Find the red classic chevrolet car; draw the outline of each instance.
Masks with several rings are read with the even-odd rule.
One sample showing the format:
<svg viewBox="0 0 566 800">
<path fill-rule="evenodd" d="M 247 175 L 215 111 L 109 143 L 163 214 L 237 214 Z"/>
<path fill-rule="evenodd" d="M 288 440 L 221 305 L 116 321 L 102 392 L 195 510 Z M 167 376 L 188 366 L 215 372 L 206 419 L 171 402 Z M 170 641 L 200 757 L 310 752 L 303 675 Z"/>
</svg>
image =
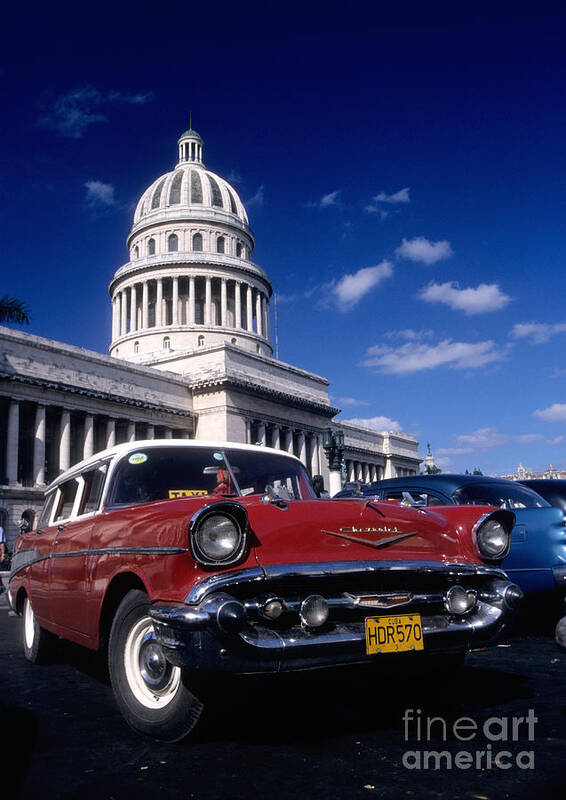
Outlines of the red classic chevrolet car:
<svg viewBox="0 0 566 800">
<path fill-rule="evenodd" d="M 476 507 L 407 508 L 397 502 L 317 499 L 305 469 L 296 457 L 268 448 L 223 443 L 156 440 L 115 446 L 73 467 L 48 487 L 37 529 L 23 534 L 16 542 L 9 585 L 10 604 L 23 618 L 25 656 L 32 662 L 40 661 L 57 635 L 95 650 L 107 646 L 111 681 L 118 705 L 129 724 L 140 732 L 171 741 L 181 738 L 197 723 L 202 707 L 189 678 L 197 672 L 216 673 L 262 673 L 408 657 L 417 665 L 430 654 L 460 655 L 470 648 L 494 643 L 507 628 L 522 593 L 497 566 L 508 550 L 514 516 L 508 511 Z"/>
</svg>

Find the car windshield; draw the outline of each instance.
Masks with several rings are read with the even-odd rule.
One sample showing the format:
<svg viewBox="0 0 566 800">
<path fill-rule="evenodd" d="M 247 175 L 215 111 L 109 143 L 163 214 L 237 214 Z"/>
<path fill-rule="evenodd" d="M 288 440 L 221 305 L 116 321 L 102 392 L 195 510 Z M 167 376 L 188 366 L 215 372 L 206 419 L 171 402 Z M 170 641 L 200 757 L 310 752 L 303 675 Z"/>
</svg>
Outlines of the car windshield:
<svg viewBox="0 0 566 800">
<path fill-rule="evenodd" d="M 525 487 L 512 484 L 485 483 L 487 484 L 470 484 L 462 487 L 454 492 L 452 496 L 454 503 L 459 504 L 490 505 L 511 509 L 534 508 L 548 507 L 550 504 L 536 493 Z"/>
<path fill-rule="evenodd" d="M 275 494 L 285 499 L 313 499 L 314 495 L 308 476 L 300 463 L 286 456 L 268 453 L 260 453 L 244 450 L 203 447 L 164 447 L 141 448 L 125 455 L 116 467 L 105 506 L 129 505 L 164 500 L 211 495 L 222 496 L 244 496 L 265 492 L 267 486 L 271 486 Z"/>
</svg>

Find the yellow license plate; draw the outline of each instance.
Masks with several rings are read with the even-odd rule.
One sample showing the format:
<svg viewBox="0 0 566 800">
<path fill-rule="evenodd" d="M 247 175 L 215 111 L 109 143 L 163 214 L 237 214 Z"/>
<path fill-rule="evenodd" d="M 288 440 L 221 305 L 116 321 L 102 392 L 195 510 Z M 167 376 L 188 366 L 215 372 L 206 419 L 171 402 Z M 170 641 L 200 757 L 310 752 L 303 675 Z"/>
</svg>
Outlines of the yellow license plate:
<svg viewBox="0 0 566 800">
<path fill-rule="evenodd" d="M 400 652 L 424 649 L 421 617 L 420 614 L 380 617 L 369 617 L 365 619 L 366 652 L 368 655 L 382 653 Z"/>
</svg>

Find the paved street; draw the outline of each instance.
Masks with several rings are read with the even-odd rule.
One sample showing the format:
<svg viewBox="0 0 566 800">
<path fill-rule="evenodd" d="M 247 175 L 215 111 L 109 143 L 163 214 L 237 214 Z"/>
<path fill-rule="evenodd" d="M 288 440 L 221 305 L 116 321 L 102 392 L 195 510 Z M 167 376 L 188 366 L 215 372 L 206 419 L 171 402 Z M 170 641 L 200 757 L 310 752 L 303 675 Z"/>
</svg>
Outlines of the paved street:
<svg viewBox="0 0 566 800">
<path fill-rule="evenodd" d="M 509 646 L 472 654 L 458 680 L 450 682 L 413 673 L 352 669 L 273 678 L 228 680 L 218 692 L 196 737 L 179 744 L 154 743 L 131 732 L 119 716 L 108 684 L 104 660 L 68 643 L 61 646 L 53 664 L 33 667 L 24 660 L 20 644 L 20 620 L 9 615 L 5 605 L 0 605 L 0 678 L 3 796 L 31 798 L 163 798 L 243 800 L 247 798 L 410 798 L 490 798 L 563 797 L 566 774 L 566 659 L 550 638 L 527 636 L 515 638 Z M 422 724 L 420 742 L 415 720 L 441 716 L 449 728 L 462 715 L 471 718 L 458 729 L 460 740 L 449 729 L 445 743 L 443 721 L 432 722 L 430 741 Z M 511 740 L 512 720 L 530 716 L 535 741 L 528 741 L 528 722 L 516 722 L 516 741 L 500 741 L 506 724 Z M 460 765 L 484 752 L 480 765 L 457 766 L 454 758 L 459 751 L 467 751 Z M 424 751 L 446 751 L 438 771 L 433 756 L 424 769 Z M 421 757 L 421 769 L 408 769 L 402 762 L 405 752 L 414 751 L 404 758 L 414 766 Z M 9 780 L 17 791 L 3 794 Z M 469 732 L 475 723 L 477 731 L 472 741 Z M 509 769 L 495 767 L 496 758 Z"/>
</svg>

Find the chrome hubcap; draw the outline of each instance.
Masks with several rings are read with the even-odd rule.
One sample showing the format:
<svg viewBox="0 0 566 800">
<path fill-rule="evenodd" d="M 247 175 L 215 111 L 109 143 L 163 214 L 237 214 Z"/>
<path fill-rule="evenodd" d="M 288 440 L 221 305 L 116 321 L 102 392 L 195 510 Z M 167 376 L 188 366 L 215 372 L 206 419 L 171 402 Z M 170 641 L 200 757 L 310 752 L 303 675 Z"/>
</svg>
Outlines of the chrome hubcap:
<svg viewBox="0 0 566 800">
<path fill-rule="evenodd" d="M 152 622 L 149 617 L 142 617 L 131 629 L 127 637 L 124 652 L 124 667 L 129 686 L 136 700 L 147 708 L 158 709 L 168 705 L 174 698 L 179 688 L 181 680 L 181 671 L 179 667 L 174 667 L 167 661 L 159 644 L 156 640 Z"/>
</svg>

